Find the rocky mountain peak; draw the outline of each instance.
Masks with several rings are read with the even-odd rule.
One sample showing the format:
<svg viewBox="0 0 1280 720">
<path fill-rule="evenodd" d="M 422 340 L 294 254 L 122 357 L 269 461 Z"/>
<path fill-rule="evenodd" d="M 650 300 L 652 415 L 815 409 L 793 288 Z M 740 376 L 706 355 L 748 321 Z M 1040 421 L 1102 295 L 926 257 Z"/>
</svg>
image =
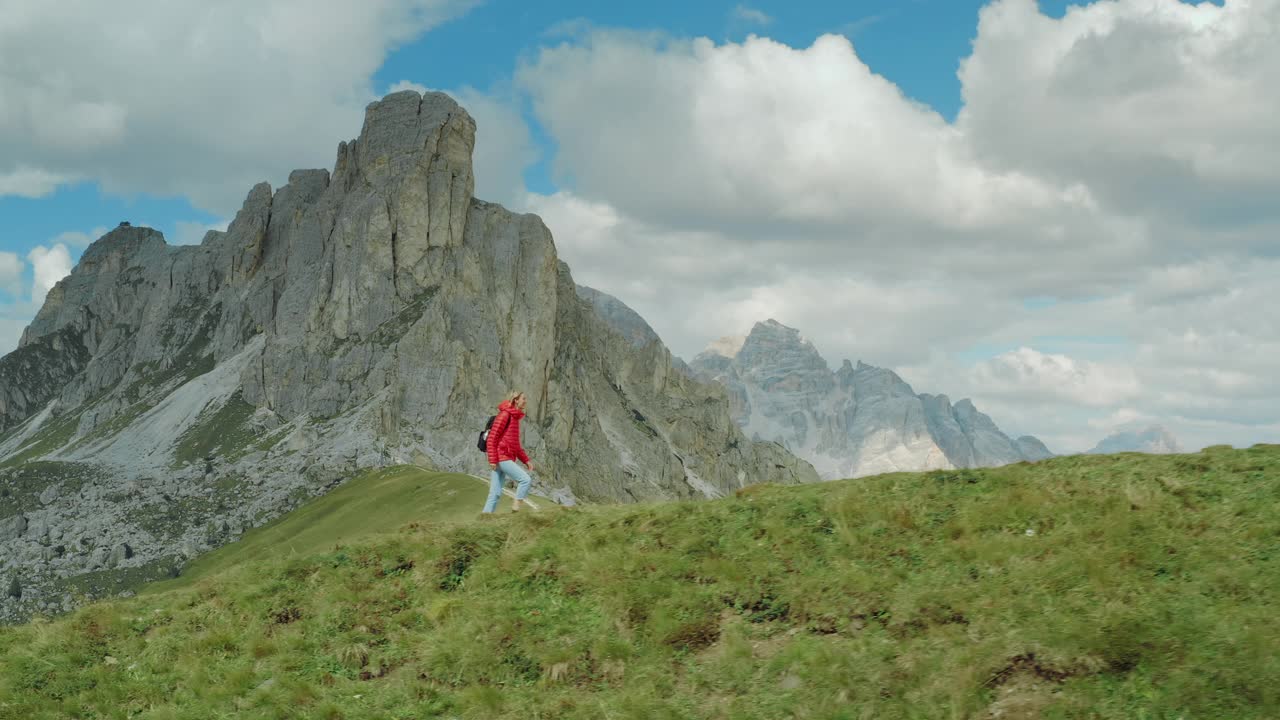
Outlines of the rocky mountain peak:
<svg viewBox="0 0 1280 720">
<path fill-rule="evenodd" d="M 846 359 L 834 373 L 812 344 L 803 339 L 799 331 L 771 319 L 756 324 L 737 352 L 704 352 L 693 361 L 693 370 L 701 377 L 721 383 L 729 393 L 735 419 L 750 436 L 778 442 L 812 463 L 825 478 L 853 477 L 881 472 L 995 465 L 1051 456 L 1038 439 L 1026 438 L 1015 441 L 1004 434 L 966 398 L 953 406 L 946 395 L 917 394 L 896 372 L 859 361 L 855 364 Z"/>
<path fill-rule="evenodd" d="M 954 410 L 956 417 L 969 426 L 995 432 L 999 431 L 994 421 L 987 415 L 978 410 L 970 398 L 964 398 L 955 403 Z"/>
<path fill-rule="evenodd" d="M 803 338 L 798 330 L 770 319 L 754 325 L 735 357 L 736 364 L 743 370 L 766 373 L 775 372 L 816 371 L 829 373 L 828 365 L 811 342 Z"/>
<path fill-rule="evenodd" d="M 81 331 L 91 325 L 93 312 L 86 307 L 86 298 L 94 298 L 101 302 L 110 302 L 113 287 L 121 280 L 128 282 L 138 276 L 141 265 L 151 259 L 164 257 L 169 249 L 161 233 L 151 228 L 123 223 L 89 245 L 74 269 L 51 288 L 32 322 L 23 332 L 18 345 L 21 349 L 68 326 L 77 326 Z M 91 351 L 101 338 L 99 331 L 84 339 Z"/>
<path fill-rule="evenodd" d="M 1053 457 L 1053 454 L 1043 442 L 1033 436 L 1028 435 L 1024 435 L 1017 438 L 1015 442 L 1019 450 L 1025 459 L 1032 461 L 1036 461 Z"/>
<path fill-rule="evenodd" d="M 167 246 L 163 234 L 153 228 L 122 223 L 90 244 L 81 255 L 79 266 L 85 272 L 106 262 L 121 261 L 149 248 Z"/>
<path fill-rule="evenodd" d="M 813 347 L 810 343 L 802 337 L 799 330 L 785 325 L 772 318 L 767 320 L 755 323 L 746 337 L 746 343 L 770 343 L 776 345 L 782 345 L 800 347 Z"/>
<path fill-rule="evenodd" d="M 1181 453 L 1183 449 L 1175 437 L 1162 425 L 1151 425 L 1146 427 L 1138 426 L 1118 429 L 1098 443 L 1088 454 L 1106 454 L 1122 452 L 1141 452 L 1157 454 L 1166 454 Z"/>
<path fill-rule="evenodd" d="M 467 111 L 449 96 L 438 92 L 417 93 L 413 89 L 390 94 L 368 106 L 360 134 L 354 141 L 339 144 L 333 176 L 349 181 L 362 179 L 373 184 L 414 175 L 423 171 L 436 176 L 437 182 L 461 180 L 464 187 L 472 187 L 472 157 L 475 143 L 476 123 Z"/>
<path fill-rule="evenodd" d="M 225 232 L 209 232 L 200 245 L 169 247 L 153 229 L 125 226 L 106 234 L 51 293 L 16 351 L 0 359 L 0 483 L 12 473 L 49 472 L 23 483 L 23 494 L 0 499 L 0 521 L 17 512 L 89 547 L 127 545 L 135 551 L 120 563 L 134 578 L 162 574 L 367 468 L 409 462 L 442 470 L 483 474 L 488 466 L 474 436 L 507 390 L 522 389 L 531 399 L 521 438 L 538 464 L 534 491 L 568 502 L 718 497 L 755 482 L 817 481 L 813 468 L 772 443 L 753 442 L 734 424 L 724 389 L 692 379 L 659 340 L 643 344 L 616 330 L 596 303 L 584 302 L 542 219 L 473 198 L 474 120 L 449 96 L 405 91 L 369 104 L 359 137 L 339 144 L 334 168 L 293 171 L 284 187 L 256 184 Z M 0 599 L 0 619 L 18 616 L 53 599 L 65 608 L 63 589 L 84 573 L 105 570 L 99 553 L 47 558 L 31 533 L 0 542 L 0 559 L 33 568 L 19 603 Z M 83 491 L 45 495 L 46 486 L 72 487 Z"/>
<path fill-rule="evenodd" d="M 880 394 L 914 396 L 915 392 L 908 383 L 895 372 L 890 369 L 869 365 L 859 361 L 857 368 L 852 375 L 852 381 L 856 385 L 858 393 L 862 395 Z"/>
</svg>

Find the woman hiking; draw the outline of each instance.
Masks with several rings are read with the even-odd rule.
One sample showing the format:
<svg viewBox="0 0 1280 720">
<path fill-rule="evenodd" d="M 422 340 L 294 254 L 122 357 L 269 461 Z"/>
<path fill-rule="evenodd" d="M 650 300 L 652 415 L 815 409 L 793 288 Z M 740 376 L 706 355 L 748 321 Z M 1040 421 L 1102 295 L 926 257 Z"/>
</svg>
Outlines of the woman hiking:
<svg viewBox="0 0 1280 720">
<path fill-rule="evenodd" d="M 531 479 L 528 473 L 515 462 L 520 459 L 532 472 L 533 465 L 520 443 L 520 421 L 525 415 L 527 400 L 524 392 L 514 391 L 498 407 L 498 413 L 487 436 L 486 447 L 491 470 L 491 484 L 489 496 L 482 512 L 493 513 L 501 496 L 504 483 L 508 476 L 517 482 L 516 497 L 513 504 L 513 512 L 518 512 L 530 489 Z"/>
</svg>

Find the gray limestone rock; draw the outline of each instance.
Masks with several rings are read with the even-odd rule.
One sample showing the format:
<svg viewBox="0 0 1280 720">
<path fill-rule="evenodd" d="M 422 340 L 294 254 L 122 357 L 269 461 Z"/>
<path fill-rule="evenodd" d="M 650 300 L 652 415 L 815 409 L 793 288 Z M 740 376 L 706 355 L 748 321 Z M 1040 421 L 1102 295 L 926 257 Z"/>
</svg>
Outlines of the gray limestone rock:
<svg viewBox="0 0 1280 720">
<path fill-rule="evenodd" d="M 120 543 L 112 548 L 108 559 L 108 563 L 111 567 L 115 567 L 124 561 L 133 557 L 133 551 L 130 545 L 126 543 Z"/>
<path fill-rule="evenodd" d="M 16 515 L 4 519 L 0 519 L 0 541 L 8 541 L 23 537 L 27 530 L 28 526 L 28 521 L 26 517 L 22 515 Z"/>
<path fill-rule="evenodd" d="M 1022 456 L 1029 461 L 1036 461 L 1045 459 L 1055 456 L 1039 439 L 1032 436 L 1022 436 L 1014 440 Z"/>
<path fill-rule="evenodd" d="M 52 484 L 44 489 L 39 496 L 41 504 L 46 505 L 50 504 L 58 497 L 59 487 L 57 484 Z"/>
<path fill-rule="evenodd" d="M 29 521 L 26 531 L 26 536 L 37 541 L 47 541 L 49 532 L 49 527 L 47 519 L 43 517 L 39 517 Z"/>
<path fill-rule="evenodd" d="M 1013 441 L 1002 432 L 988 416 L 978 411 L 969 399 L 963 399 L 954 406 L 953 413 L 973 449 L 975 462 L 980 465 L 1002 465 L 1020 461 L 1024 459 Z"/>
<path fill-rule="evenodd" d="M 927 423 L 931 434 L 940 448 L 954 467 L 974 467 L 979 464 L 975 449 L 956 415 L 949 398 L 945 395 L 920 394 L 919 398 L 924 408 Z"/>
</svg>

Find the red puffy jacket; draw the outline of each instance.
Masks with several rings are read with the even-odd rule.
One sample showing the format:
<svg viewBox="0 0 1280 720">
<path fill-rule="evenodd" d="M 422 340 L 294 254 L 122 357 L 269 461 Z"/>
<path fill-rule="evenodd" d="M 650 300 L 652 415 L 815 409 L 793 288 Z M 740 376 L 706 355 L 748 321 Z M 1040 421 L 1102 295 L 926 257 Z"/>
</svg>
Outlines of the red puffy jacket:
<svg viewBox="0 0 1280 720">
<path fill-rule="evenodd" d="M 490 465 L 495 465 L 503 461 L 518 459 L 527 465 L 530 459 L 520 444 L 520 420 L 526 415 L 523 411 L 505 401 L 498 406 L 499 411 L 487 437 L 487 452 Z"/>
</svg>

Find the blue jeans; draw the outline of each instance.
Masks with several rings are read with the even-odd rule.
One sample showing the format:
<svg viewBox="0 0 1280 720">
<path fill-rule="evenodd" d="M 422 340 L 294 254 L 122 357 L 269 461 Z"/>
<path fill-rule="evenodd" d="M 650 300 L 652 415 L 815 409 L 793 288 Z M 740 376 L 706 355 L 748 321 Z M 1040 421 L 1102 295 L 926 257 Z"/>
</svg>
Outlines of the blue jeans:
<svg viewBox="0 0 1280 720">
<path fill-rule="evenodd" d="M 502 488 L 507 475 L 517 481 L 516 499 L 523 500 L 530 490 L 531 478 L 527 472 L 514 461 L 510 460 L 505 460 L 499 463 L 498 468 L 491 473 L 491 485 L 489 495 L 483 510 L 484 513 L 491 513 L 495 510 L 502 493 Z"/>
</svg>

